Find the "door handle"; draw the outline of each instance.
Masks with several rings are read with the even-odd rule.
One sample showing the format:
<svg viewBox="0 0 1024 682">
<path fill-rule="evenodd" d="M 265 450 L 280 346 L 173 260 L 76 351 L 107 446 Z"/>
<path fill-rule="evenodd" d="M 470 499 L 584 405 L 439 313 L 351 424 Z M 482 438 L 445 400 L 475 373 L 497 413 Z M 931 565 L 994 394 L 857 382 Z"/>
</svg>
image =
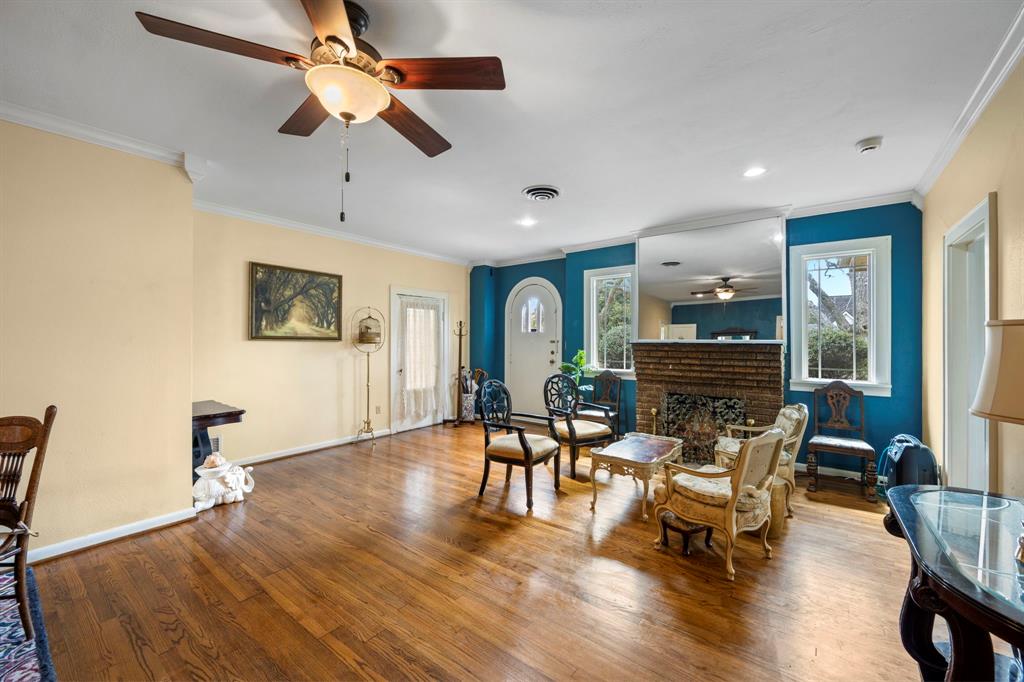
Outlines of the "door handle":
<svg viewBox="0 0 1024 682">
<path fill-rule="evenodd" d="M 403 369 L 399 368 L 397 371 L 397 372 L 399 375 L 403 374 Z"/>
</svg>

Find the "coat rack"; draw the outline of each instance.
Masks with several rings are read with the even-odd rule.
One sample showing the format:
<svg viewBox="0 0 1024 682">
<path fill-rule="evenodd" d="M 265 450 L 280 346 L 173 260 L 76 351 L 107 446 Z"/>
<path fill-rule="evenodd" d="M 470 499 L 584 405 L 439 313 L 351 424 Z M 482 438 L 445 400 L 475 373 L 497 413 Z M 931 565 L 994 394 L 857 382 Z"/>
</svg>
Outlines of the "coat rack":
<svg viewBox="0 0 1024 682">
<path fill-rule="evenodd" d="M 457 398 L 456 403 L 457 407 L 456 414 L 454 421 L 454 426 L 457 427 L 464 422 L 463 415 L 464 388 L 463 385 L 464 369 L 463 360 L 463 340 L 468 334 L 463 321 L 459 321 L 454 333 L 458 340 L 458 368 L 456 388 L 457 388 Z"/>
</svg>

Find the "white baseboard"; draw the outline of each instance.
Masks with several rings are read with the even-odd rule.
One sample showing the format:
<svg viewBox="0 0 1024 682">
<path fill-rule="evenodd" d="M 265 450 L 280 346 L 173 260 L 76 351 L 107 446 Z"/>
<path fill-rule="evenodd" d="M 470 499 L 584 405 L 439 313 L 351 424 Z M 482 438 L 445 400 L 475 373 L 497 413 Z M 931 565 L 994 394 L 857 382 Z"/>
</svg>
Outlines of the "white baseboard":
<svg viewBox="0 0 1024 682">
<path fill-rule="evenodd" d="M 196 512 L 193 507 L 180 510 L 155 517 L 138 521 L 102 531 L 37 548 L 30 548 L 28 556 L 29 563 L 40 561 L 140 533 L 195 518 Z"/>
<path fill-rule="evenodd" d="M 320 442 L 248 457 L 232 461 L 235 465 L 247 465 L 265 462 L 300 454 L 361 441 L 368 440 L 370 436 L 366 434 L 359 436 L 351 436 Z M 391 434 L 390 429 L 374 430 L 374 437 L 383 437 Z"/>
<path fill-rule="evenodd" d="M 860 476 L 859 471 L 819 466 L 818 470 L 820 474 L 828 476 L 834 476 L 859 480 Z M 795 467 L 797 472 L 806 473 L 806 464 L 798 462 Z M 887 482 L 887 477 L 879 475 L 878 482 L 884 484 Z"/>
</svg>

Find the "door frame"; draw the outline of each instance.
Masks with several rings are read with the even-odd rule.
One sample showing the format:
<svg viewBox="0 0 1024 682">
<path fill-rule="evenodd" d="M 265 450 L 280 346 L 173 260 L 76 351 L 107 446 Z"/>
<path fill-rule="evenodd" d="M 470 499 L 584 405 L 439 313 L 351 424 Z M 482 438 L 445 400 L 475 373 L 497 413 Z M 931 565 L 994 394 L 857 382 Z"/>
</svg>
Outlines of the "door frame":
<svg viewBox="0 0 1024 682">
<path fill-rule="evenodd" d="M 391 285 L 390 290 L 391 340 L 389 354 L 389 427 L 392 434 L 400 432 L 396 427 L 397 422 L 396 417 L 395 402 L 399 391 L 397 378 L 398 352 L 397 336 L 400 296 L 415 296 L 442 300 L 441 341 L 442 369 L 442 381 L 448 383 L 450 370 L 450 341 L 448 331 L 448 320 L 450 308 L 449 296 L 447 292 L 397 286 Z M 441 423 L 451 418 L 452 392 L 455 384 L 446 385 L 441 413 Z M 424 427 L 410 427 L 401 430 L 411 430 Z"/>
<path fill-rule="evenodd" d="M 992 192 L 944 234 L 943 243 L 943 471 L 943 477 L 948 485 L 954 454 L 951 447 L 954 420 L 950 418 L 954 407 L 951 403 L 951 364 L 950 349 L 952 345 L 951 311 L 953 300 L 950 284 L 955 264 L 950 255 L 954 247 L 985 238 L 985 320 L 998 319 L 998 258 L 997 195 Z M 995 490 L 998 479 L 998 432 L 990 423 L 986 423 L 988 490 Z"/>
<path fill-rule="evenodd" d="M 514 285 L 506 298 L 504 314 L 504 377 L 506 382 L 511 373 L 511 326 L 510 321 L 512 310 L 512 304 L 516 296 L 527 286 L 538 285 L 548 290 L 556 304 L 556 310 L 553 316 L 556 327 L 555 331 L 557 340 L 556 349 L 556 357 L 559 364 L 563 361 L 563 327 L 562 323 L 563 307 L 562 298 L 556 286 L 545 278 L 533 276 L 524 278 Z"/>
</svg>

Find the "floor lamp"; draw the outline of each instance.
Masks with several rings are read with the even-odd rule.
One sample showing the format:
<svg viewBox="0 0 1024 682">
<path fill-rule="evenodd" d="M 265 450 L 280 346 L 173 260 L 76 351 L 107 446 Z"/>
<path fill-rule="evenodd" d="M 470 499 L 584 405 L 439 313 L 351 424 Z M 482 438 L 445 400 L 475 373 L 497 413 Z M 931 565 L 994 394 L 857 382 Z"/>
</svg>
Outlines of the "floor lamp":
<svg viewBox="0 0 1024 682">
<path fill-rule="evenodd" d="M 994 421 L 1020 424 L 1024 425 L 1024 320 L 993 320 L 986 323 L 986 351 L 979 385 L 975 399 L 969 411 L 974 415 Z M 1018 539 L 1017 561 L 1024 566 L 1024 533 Z"/>
</svg>

